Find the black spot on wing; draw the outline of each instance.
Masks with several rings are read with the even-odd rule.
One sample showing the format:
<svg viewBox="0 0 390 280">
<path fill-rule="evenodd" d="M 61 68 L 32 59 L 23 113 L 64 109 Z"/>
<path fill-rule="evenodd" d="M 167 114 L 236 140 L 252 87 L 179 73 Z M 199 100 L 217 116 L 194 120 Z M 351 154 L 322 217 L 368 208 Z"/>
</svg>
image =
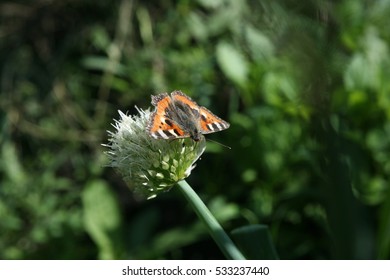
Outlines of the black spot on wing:
<svg viewBox="0 0 390 280">
<path fill-rule="evenodd" d="M 171 131 L 165 130 L 163 132 L 166 136 L 171 138 L 172 137 L 176 137 L 176 135 L 174 135 Z"/>
<path fill-rule="evenodd" d="M 172 122 L 168 119 L 166 117 L 165 122 L 168 126 L 172 126 Z"/>
<path fill-rule="evenodd" d="M 215 124 L 217 123 L 212 123 L 211 125 L 214 131 L 215 130 L 220 130 L 220 128 Z"/>
<path fill-rule="evenodd" d="M 179 131 L 175 128 L 173 131 L 177 136 L 180 136 Z"/>
</svg>

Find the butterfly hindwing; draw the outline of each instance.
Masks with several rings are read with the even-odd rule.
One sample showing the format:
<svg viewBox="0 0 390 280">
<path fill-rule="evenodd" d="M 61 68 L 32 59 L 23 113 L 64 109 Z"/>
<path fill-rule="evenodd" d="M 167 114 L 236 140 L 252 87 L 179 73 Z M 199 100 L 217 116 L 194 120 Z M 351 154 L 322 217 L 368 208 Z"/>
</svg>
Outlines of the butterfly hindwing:
<svg viewBox="0 0 390 280">
<path fill-rule="evenodd" d="M 223 130 L 229 128 L 230 124 L 209 111 L 208 109 L 204 107 L 200 107 L 200 114 L 201 118 L 200 122 L 201 124 L 202 134 L 206 134 L 215 132 Z"/>
</svg>

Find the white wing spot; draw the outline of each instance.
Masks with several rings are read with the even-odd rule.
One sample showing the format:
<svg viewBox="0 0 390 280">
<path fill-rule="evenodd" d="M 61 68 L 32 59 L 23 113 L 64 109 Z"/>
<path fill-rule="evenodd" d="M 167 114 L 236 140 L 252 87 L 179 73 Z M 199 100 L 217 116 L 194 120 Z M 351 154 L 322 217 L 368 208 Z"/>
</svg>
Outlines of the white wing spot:
<svg viewBox="0 0 390 280">
<path fill-rule="evenodd" d="M 169 137 L 165 134 L 163 130 L 160 129 L 157 131 L 161 137 L 165 139 L 169 139 Z"/>
<path fill-rule="evenodd" d="M 177 137 L 180 136 L 173 130 L 175 129 L 170 129 L 169 132 L 173 135 Z"/>
</svg>

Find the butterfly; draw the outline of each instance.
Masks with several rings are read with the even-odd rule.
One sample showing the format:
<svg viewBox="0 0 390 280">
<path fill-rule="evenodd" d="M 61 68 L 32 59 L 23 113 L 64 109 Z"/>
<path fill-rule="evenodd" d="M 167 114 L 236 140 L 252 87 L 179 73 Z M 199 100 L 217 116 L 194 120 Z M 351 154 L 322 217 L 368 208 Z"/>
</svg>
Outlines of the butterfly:
<svg viewBox="0 0 390 280">
<path fill-rule="evenodd" d="M 180 91 L 174 91 L 169 96 L 166 92 L 152 97 L 152 103 L 155 107 L 155 110 L 152 114 L 147 127 L 149 134 L 156 139 L 168 139 L 191 138 L 196 142 L 201 140 L 203 136 L 201 135 L 220 131 L 229 128 L 230 124 L 212 113 L 204 107 L 200 106 L 185 94 Z"/>
</svg>

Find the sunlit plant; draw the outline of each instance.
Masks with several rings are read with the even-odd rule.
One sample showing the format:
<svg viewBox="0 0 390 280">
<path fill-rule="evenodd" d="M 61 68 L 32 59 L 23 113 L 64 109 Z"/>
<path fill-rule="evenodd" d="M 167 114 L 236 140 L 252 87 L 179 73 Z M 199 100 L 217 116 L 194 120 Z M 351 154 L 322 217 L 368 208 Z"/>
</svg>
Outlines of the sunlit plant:
<svg viewBox="0 0 390 280">
<path fill-rule="evenodd" d="M 120 119 L 115 121 L 113 125 L 115 130 L 109 133 L 109 143 L 104 145 L 109 149 L 106 153 L 109 158 L 109 166 L 116 168 L 122 176 L 131 189 L 149 199 L 154 198 L 160 193 L 168 190 L 175 186 L 177 186 L 188 200 L 200 219 L 204 222 L 207 227 L 209 232 L 216 242 L 226 257 L 230 259 L 244 259 L 243 256 L 195 192 L 184 179 L 188 177 L 195 166 L 195 163 L 205 150 L 206 144 L 203 135 L 196 141 L 190 138 L 172 140 L 154 139 L 150 134 L 147 129 L 152 113 L 148 110 L 137 109 L 139 115 L 129 116 L 119 111 Z"/>
</svg>

